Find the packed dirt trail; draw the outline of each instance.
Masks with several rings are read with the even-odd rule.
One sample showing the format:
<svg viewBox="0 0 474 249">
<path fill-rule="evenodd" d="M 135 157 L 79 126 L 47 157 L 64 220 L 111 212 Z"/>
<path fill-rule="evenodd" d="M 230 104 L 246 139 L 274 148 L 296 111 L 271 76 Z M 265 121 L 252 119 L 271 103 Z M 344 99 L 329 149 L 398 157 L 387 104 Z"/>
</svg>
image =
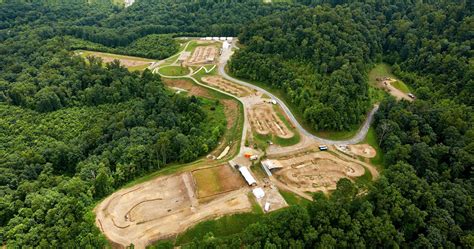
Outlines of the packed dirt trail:
<svg viewBox="0 0 474 249">
<path fill-rule="evenodd" d="M 312 134 L 302 127 L 296 118 L 284 102 L 271 93 L 264 89 L 247 82 L 234 78 L 227 74 L 225 70 L 228 61 L 233 53 L 231 47 L 223 49 L 219 60 L 218 69 L 219 73 L 222 77 L 226 79 L 242 85 L 259 91 L 269 96 L 273 99 L 280 105 L 292 122 L 301 133 L 311 138 L 320 143 L 335 145 L 336 144 L 355 144 L 359 143 L 363 141 L 367 134 L 374 115 L 380 106 L 375 105 L 368 115 L 362 126 L 354 137 L 346 140 L 333 140 L 321 138 L 316 136 Z"/>
</svg>

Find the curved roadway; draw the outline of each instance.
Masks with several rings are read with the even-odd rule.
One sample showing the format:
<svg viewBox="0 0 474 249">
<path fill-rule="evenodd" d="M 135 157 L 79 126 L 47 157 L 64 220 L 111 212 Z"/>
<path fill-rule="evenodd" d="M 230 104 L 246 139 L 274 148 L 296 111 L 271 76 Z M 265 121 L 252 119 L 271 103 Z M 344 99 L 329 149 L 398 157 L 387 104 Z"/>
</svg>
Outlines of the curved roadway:
<svg viewBox="0 0 474 249">
<path fill-rule="evenodd" d="M 223 49 L 220 58 L 219 57 L 218 70 L 219 74 L 224 78 L 231 81 L 261 92 L 269 96 L 273 99 L 280 105 L 297 129 L 304 135 L 320 143 L 332 145 L 341 144 L 356 144 L 363 141 L 367 134 L 371 123 L 372 123 L 374 115 L 380 106 L 375 105 L 368 115 L 362 126 L 352 138 L 344 140 L 333 140 L 321 138 L 314 135 L 301 126 L 296 118 L 284 102 L 270 92 L 262 88 L 247 82 L 234 78 L 226 73 L 225 68 L 226 65 L 233 53 L 231 48 L 227 49 Z M 158 73 L 160 76 L 170 78 L 190 78 L 199 85 L 216 90 L 222 93 L 236 98 L 242 103 L 239 98 L 218 89 L 202 84 L 191 76 L 195 73 L 191 68 L 189 74 L 181 76 L 166 76 L 158 72 L 160 62 L 153 68 L 153 73 Z M 183 50 L 179 54 L 186 50 L 186 47 L 189 45 L 189 41 Z M 176 61 L 170 64 L 170 65 L 174 65 Z M 244 107 L 244 112 L 246 111 Z"/>
<path fill-rule="evenodd" d="M 355 144 L 359 143 L 363 141 L 367 134 L 374 115 L 380 106 L 375 105 L 368 115 L 362 126 L 354 137 L 344 140 L 331 140 L 318 137 L 312 134 L 302 127 L 297 120 L 285 103 L 274 95 L 268 91 L 262 88 L 241 80 L 232 77 L 225 72 L 225 67 L 232 54 L 231 48 L 227 49 L 223 49 L 218 66 L 219 74 L 226 79 L 259 91 L 264 93 L 269 96 L 273 99 L 280 105 L 287 115 L 295 125 L 300 132 L 309 137 L 321 143 L 330 144 Z"/>
</svg>

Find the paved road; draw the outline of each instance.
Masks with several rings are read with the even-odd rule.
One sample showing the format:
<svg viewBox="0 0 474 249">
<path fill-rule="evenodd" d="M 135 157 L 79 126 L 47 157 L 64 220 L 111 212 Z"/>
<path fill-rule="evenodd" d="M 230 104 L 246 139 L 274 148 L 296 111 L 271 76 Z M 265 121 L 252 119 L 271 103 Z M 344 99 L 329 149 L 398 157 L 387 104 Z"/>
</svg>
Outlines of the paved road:
<svg viewBox="0 0 474 249">
<path fill-rule="evenodd" d="M 269 96 L 273 99 L 280 105 L 287 115 L 295 125 L 298 130 L 303 134 L 321 143 L 328 144 L 356 144 L 363 141 L 366 136 L 375 113 L 378 109 L 378 105 L 375 105 L 373 109 L 370 112 L 367 118 L 355 136 L 349 139 L 345 140 L 331 140 L 318 137 L 312 134 L 302 127 L 297 120 L 285 103 L 274 95 L 266 90 L 262 88 L 241 80 L 232 77 L 225 72 L 225 67 L 233 52 L 230 48 L 228 49 L 224 49 L 220 58 L 219 64 L 218 66 L 219 74 L 226 79 L 259 91 L 264 93 Z"/>
</svg>

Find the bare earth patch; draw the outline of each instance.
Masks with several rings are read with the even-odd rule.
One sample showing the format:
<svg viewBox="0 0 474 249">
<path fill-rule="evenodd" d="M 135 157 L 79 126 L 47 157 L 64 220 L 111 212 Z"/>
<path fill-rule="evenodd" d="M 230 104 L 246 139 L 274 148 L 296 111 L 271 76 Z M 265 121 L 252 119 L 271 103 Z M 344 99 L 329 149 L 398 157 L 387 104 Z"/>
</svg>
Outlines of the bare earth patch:
<svg viewBox="0 0 474 249">
<path fill-rule="evenodd" d="M 101 202 L 95 209 L 97 225 L 100 229 L 112 243 L 124 247 L 133 243 L 136 248 L 143 248 L 154 241 L 171 237 L 204 220 L 238 212 L 247 212 L 251 210 L 251 205 L 246 193 L 247 189 L 232 191 L 220 196 L 205 204 L 200 204 L 197 199 L 195 185 L 190 172 L 157 178 L 135 186 L 118 191 Z"/>
<path fill-rule="evenodd" d="M 275 159 L 284 166 L 282 169 L 275 171 L 276 178 L 285 184 L 302 192 L 315 192 L 320 191 L 327 192 L 336 188 L 337 181 L 338 181 L 342 178 L 354 179 L 361 176 L 365 173 L 365 169 L 363 166 L 352 161 L 348 161 L 338 157 L 328 152 L 319 152 L 308 151 L 282 157 Z"/>
<path fill-rule="evenodd" d="M 357 145 L 349 145 L 348 147 L 350 151 L 351 152 L 356 155 L 357 155 L 368 158 L 374 158 L 376 155 L 376 150 L 371 146 L 367 144 L 359 144 Z"/>
<path fill-rule="evenodd" d="M 210 46 L 198 46 L 194 51 L 191 57 L 187 60 L 186 65 L 190 65 L 207 64 L 214 63 L 217 55 L 218 55 L 218 51 L 217 47 L 213 45 L 208 45 Z"/>
<path fill-rule="evenodd" d="M 290 138 L 294 136 L 293 132 L 287 128 L 285 124 L 279 118 L 270 104 L 266 103 L 262 103 L 253 105 L 248 111 L 248 115 L 250 124 L 253 130 L 260 134 L 265 135 L 271 133 L 277 136 L 284 138 Z"/>
<path fill-rule="evenodd" d="M 101 58 L 104 63 L 109 63 L 115 60 L 119 60 L 121 65 L 125 66 L 126 67 L 134 67 L 152 64 L 154 60 L 150 60 L 142 58 L 129 56 L 114 55 L 105 53 L 88 51 L 89 52 L 85 52 L 87 56 L 92 56 L 96 57 Z"/>
<path fill-rule="evenodd" d="M 244 86 L 242 86 L 232 82 L 225 79 L 220 76 L 211 76 L 209 77 L 203 77 L 202 80 L 205 83 L 213 87 L 214 87 L 238 97 L 243 97 L 252 94 L 252 90 Z"/>
<path fill-rule="evenodd" d="M 201 97 L 212 98 L 212 97 L 208 90 L 203 87 L 198 86 L 194 84 L 189 80 L 177 79 L 172 79 L 162 78 L 163 83 L 167 86 L 182 89 L 188 91 L 190 95 L 193 95 Z"/>
</svg>

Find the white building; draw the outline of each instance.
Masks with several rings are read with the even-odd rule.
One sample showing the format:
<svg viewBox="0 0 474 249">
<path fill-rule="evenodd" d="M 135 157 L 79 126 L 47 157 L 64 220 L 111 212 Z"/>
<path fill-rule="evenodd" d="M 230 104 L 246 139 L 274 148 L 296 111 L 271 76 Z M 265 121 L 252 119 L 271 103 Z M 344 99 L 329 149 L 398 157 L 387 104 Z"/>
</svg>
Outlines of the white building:
<svg viewBox="0 0 474 249">
<path fill-rule="evenodd" d="M 252 175 L 247 167 L 242 166 L 238 169 L 248 184 L 248 185 L 252 186 L 256 185 L 256 181 L 254 177 Z"/>
<path fill-rule="evenodd" d="M 254 195 L 257 199 L 260 199 L 264 197 L 265 195 L 265 193 L 263 189 L 259 187 L 252 190 L 252 191 Z"/>
</svg>

